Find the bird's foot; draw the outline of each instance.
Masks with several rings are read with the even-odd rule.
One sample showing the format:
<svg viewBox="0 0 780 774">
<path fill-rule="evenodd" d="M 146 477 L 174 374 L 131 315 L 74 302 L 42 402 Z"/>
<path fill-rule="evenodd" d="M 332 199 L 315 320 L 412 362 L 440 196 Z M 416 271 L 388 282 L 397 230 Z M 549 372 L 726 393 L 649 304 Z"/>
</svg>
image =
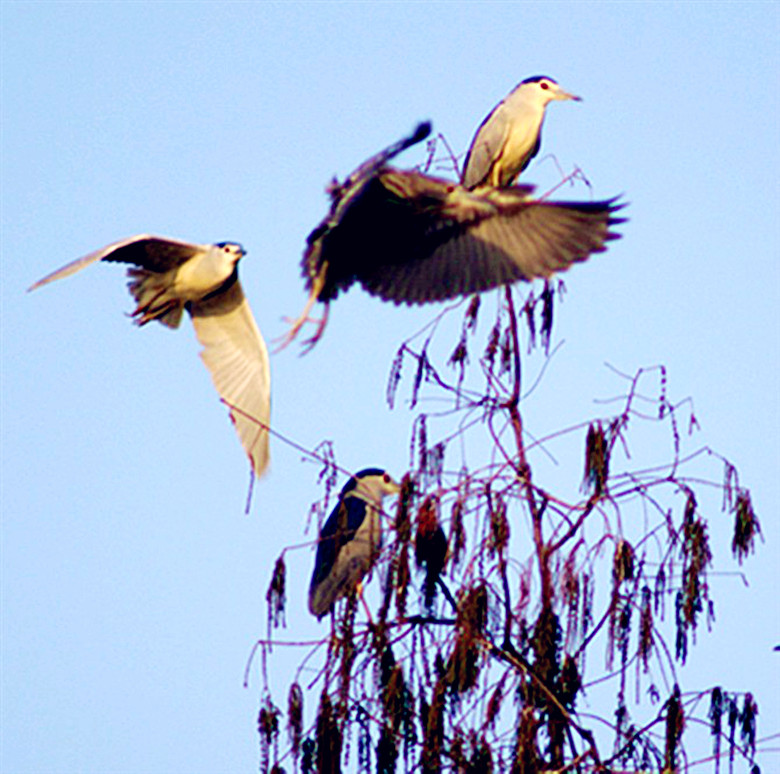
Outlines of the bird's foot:
<svg viewBox="0 0 780 774">
<path fill-rule="evenodd" d="M 324 315 L 320 318 L 311 318 L 308 313 L 310 311 L 312 304 L 307 302 L 306 307 L 301 315 L 296 319 L 285 317 L 282 321 L 290 326 L 289 330 L 281 336 L 273 340 L 273 343 L 277 345 L 273 351 L 275 354 L 284 349 L 295 340 L 303 327 L 308 323 L 316 323 L 317 328 L 313 336 L 307 339 L 302 342 L 302 354 L 309 352 L 321 337 L 327 324 L 328 316 L 328 308 L 326 305 Z"/>
</svg>

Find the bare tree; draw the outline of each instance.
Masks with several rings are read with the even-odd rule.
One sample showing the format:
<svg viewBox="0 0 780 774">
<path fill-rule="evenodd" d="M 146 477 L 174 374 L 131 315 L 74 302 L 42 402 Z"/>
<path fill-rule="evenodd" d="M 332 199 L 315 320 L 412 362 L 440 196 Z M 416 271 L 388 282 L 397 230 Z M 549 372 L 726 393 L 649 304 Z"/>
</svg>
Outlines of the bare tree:
<svg viewBox="0 0 780 774">
<path fill-rule="evenodd" d="M 730 693 L 719 686 L 685 691 L 677 675 L 702 625 L 712 624 L 714 607 L 707 578 L 712 564 L 708 522 L 721 508 L 734 522 L 732 552 L 739 564 L 752 552 L 761 528 L 734 465 L 708 448 L 690 448 L 697 423 L 690 399 L 675 403 L 667 396 L 667 374 L 662 366 L 614 376 L 622 393 L 607 404 L 616 411 L 534 439 L 523 428 L 523 352 L 539 345 L 549 352 L 556 288 L 548 283 L 539 297 L 531 293 L 519 304 L 519 290 L 503 290 L 493 322 L 479 324 L 480 297 L 468 301 L 459 336 L 448 357 L 438 340 L 441 320 L 458 307 L 450 307 L 399 349 L 391 369 L 387 396 L 392 407 L 404 389 L 413 412 L 410 461 L 374 582 L 382 589 L 368 619 L 352 595 L 337 606 L 331 636 L 305 651 L 300 665 L 320 665 L 315 681 L 302 686 L 298 675 L 284 700 L 263 686 L 259 723 L 264 771 L 552 772 L 686 771 L 699 764 L 714 772 L 730 770 L 737 756 L 754 772 L 757 704 L 751 694 Z M 567 443 L 581 447 L 584 473 L 567 471 L 575 496 L 541 485 L 534 475 L 540 459 Z M 267 665 L 284 619 L 284 553 L 277 563 L 268 593 L 269 635 L 257 644 Z M 712 755 L 702 762 L 689 759 L 685 740 L 699 728 L 712 734 Z M 326 493 L 320 514 L 336 481 L 334 456 L 319 450 Z M 666 440 L 637 452 L 648 431 Z M 668 449 L 665 458 L 639 463 L 660 447 Z"/>
</svg>

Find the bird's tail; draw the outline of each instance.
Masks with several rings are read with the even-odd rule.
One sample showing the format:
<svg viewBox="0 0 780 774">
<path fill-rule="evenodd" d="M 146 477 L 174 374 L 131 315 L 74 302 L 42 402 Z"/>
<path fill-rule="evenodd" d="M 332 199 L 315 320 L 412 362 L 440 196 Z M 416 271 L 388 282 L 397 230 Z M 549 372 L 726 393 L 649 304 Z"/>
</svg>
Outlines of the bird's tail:
<svg viewBox="0 0 780 774">
<path fill-rule="evenodd" d="M 167 293 L 168 289 L 160 274 L 140 268 L 129 268 L 127 274 L 129 278 L 128 288 L 138 305 L 131 315 L 138 326 L 144 325 L 152 320 L 156 320 L 170 328 L 177 328 L 180 324 L 184 307 L 183 301 L 178 298 L 173 298 Z"/>
</svg>

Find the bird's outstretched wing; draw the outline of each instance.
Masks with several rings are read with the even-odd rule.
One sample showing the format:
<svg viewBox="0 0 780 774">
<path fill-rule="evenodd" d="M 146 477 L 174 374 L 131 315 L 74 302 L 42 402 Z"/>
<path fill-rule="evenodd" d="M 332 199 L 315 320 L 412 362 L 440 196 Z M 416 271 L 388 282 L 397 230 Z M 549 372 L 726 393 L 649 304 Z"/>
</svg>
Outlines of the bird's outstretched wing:
<svg viewBox="0 0 780 774">
<path fill-rule="evenodd" d="M 484 187 L 470 193 L 459 187 L 452 190 L 443 201 L 423 240 L 425 253 L 402 263 L 394 262 L 370 267 L 374 270 L 359 279 L 367 292 L 396 303 L 421 304 L 479 292 L 513 282 L 548 277 L 588 258 L 592 253 L 605 251 L 607 242 L 620 237 L 612 228 L 625 220 L 615 215 L 623 207 L 614 199 L 595 202 L 551 202 L 529 199 L 527 188 L 498 189 Z"/>
<path fill-rule="evenodd" d="M 309 245 L 320 265 L 328 264 L 327 279 L 319 300 L 328 301 L 358 280 L 368 292 L 395 303 L 418 304 L 475 293 L 516 281 L 548 276 L 605 249 L 607 242 L 620 236 L 611 228 L 624 220 L 614 215 L 622 206 L 614 199 L 598 202 L 550 202 L 531 199 L 532 186 L 517 186 L 501 190 L 488 185 L 471 191 L 455 183 L 417 172 L 384 168 L 363 184 L 362 190 L 339 215 L 338 224 Z"/>
<path fill-rule="evenodd" d="M 243 293 L 240 283 L 237 278 L 226 289 L 222 289 L 200 301 L 188 305 L 196 335 L 203 347 L 201 357 L 209 370 L 216 389 L 230 409 L 230 415 L 256 476 L 261 476 L 269 464 L 269 441 L 267 428 L 270 420 L 270 371 L 268 354 L 265 342 L 256 324 L 248 302 Z"/>
<path fill-rule="evenodd" d="M 139 234 L 112 243 L 70 263 L 55 271 L 33 284 L 27 291 L 31 291 L 55 280 L 72 275 L 93 263 L 102 260 L 113 262 L 129 263 L 154 272 L 165 272 L 182 264 L 202 250 L 201 246 L 179 240 L 145 234 Z"/>
</svg>

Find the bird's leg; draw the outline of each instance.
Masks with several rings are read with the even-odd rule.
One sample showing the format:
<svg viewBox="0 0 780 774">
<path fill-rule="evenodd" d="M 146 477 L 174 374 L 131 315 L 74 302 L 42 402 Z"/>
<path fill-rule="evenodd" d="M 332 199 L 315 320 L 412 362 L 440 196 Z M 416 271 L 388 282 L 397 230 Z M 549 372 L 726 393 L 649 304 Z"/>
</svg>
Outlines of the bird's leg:
<svg viewBox="0 0 780 774">
<path fill-rule="evenodd" d="M 286 334 L 274 339 L 274 343 L 278 344 L 274 352 L 278 352 L 287 347 L 297 336 L 303 326 L 308 322 L 318 322 L 318 328 L 313 338 L 303 343 L 310 345 L 304 350 L 307 351 L 318 341 L 321 336 L 327 321 L 327 302 L 323 318 L 319 320 L 312 319 L 309 315 L 324 286 L 326 266 L 323 266 L 313 280 L 309 297 L 300 315 L 294 320 L 284 317 L 284 322 L 289 323 L 290 327 Z"/>
<path fill-rule="evenodd" d="M 283 318 L 284 323 L 289 323 L 290 327 L 286 333 L 281 336 L 274 339 L 274 343 L 278 345 L 274 351 L 276 353 L 287 347 L 297 336 L 304 324 L 310 320 L 309 313 L 316 302 L 317 297 L 313 289 L 301 314 L 295 320 L 287 317 Z"/>
<path fill-rule="evenodd" d="M 302 354 L 308 353 L 315 345 L 319 340 L 324 332 L 329 316 L 329 302 L 325 302 L 323 313 L 322 317 L 317 322 L 317 329 L 314 335 L 302 343 Z M 309 321 L 316 322 L 313 319 Z"/>
</svg>

